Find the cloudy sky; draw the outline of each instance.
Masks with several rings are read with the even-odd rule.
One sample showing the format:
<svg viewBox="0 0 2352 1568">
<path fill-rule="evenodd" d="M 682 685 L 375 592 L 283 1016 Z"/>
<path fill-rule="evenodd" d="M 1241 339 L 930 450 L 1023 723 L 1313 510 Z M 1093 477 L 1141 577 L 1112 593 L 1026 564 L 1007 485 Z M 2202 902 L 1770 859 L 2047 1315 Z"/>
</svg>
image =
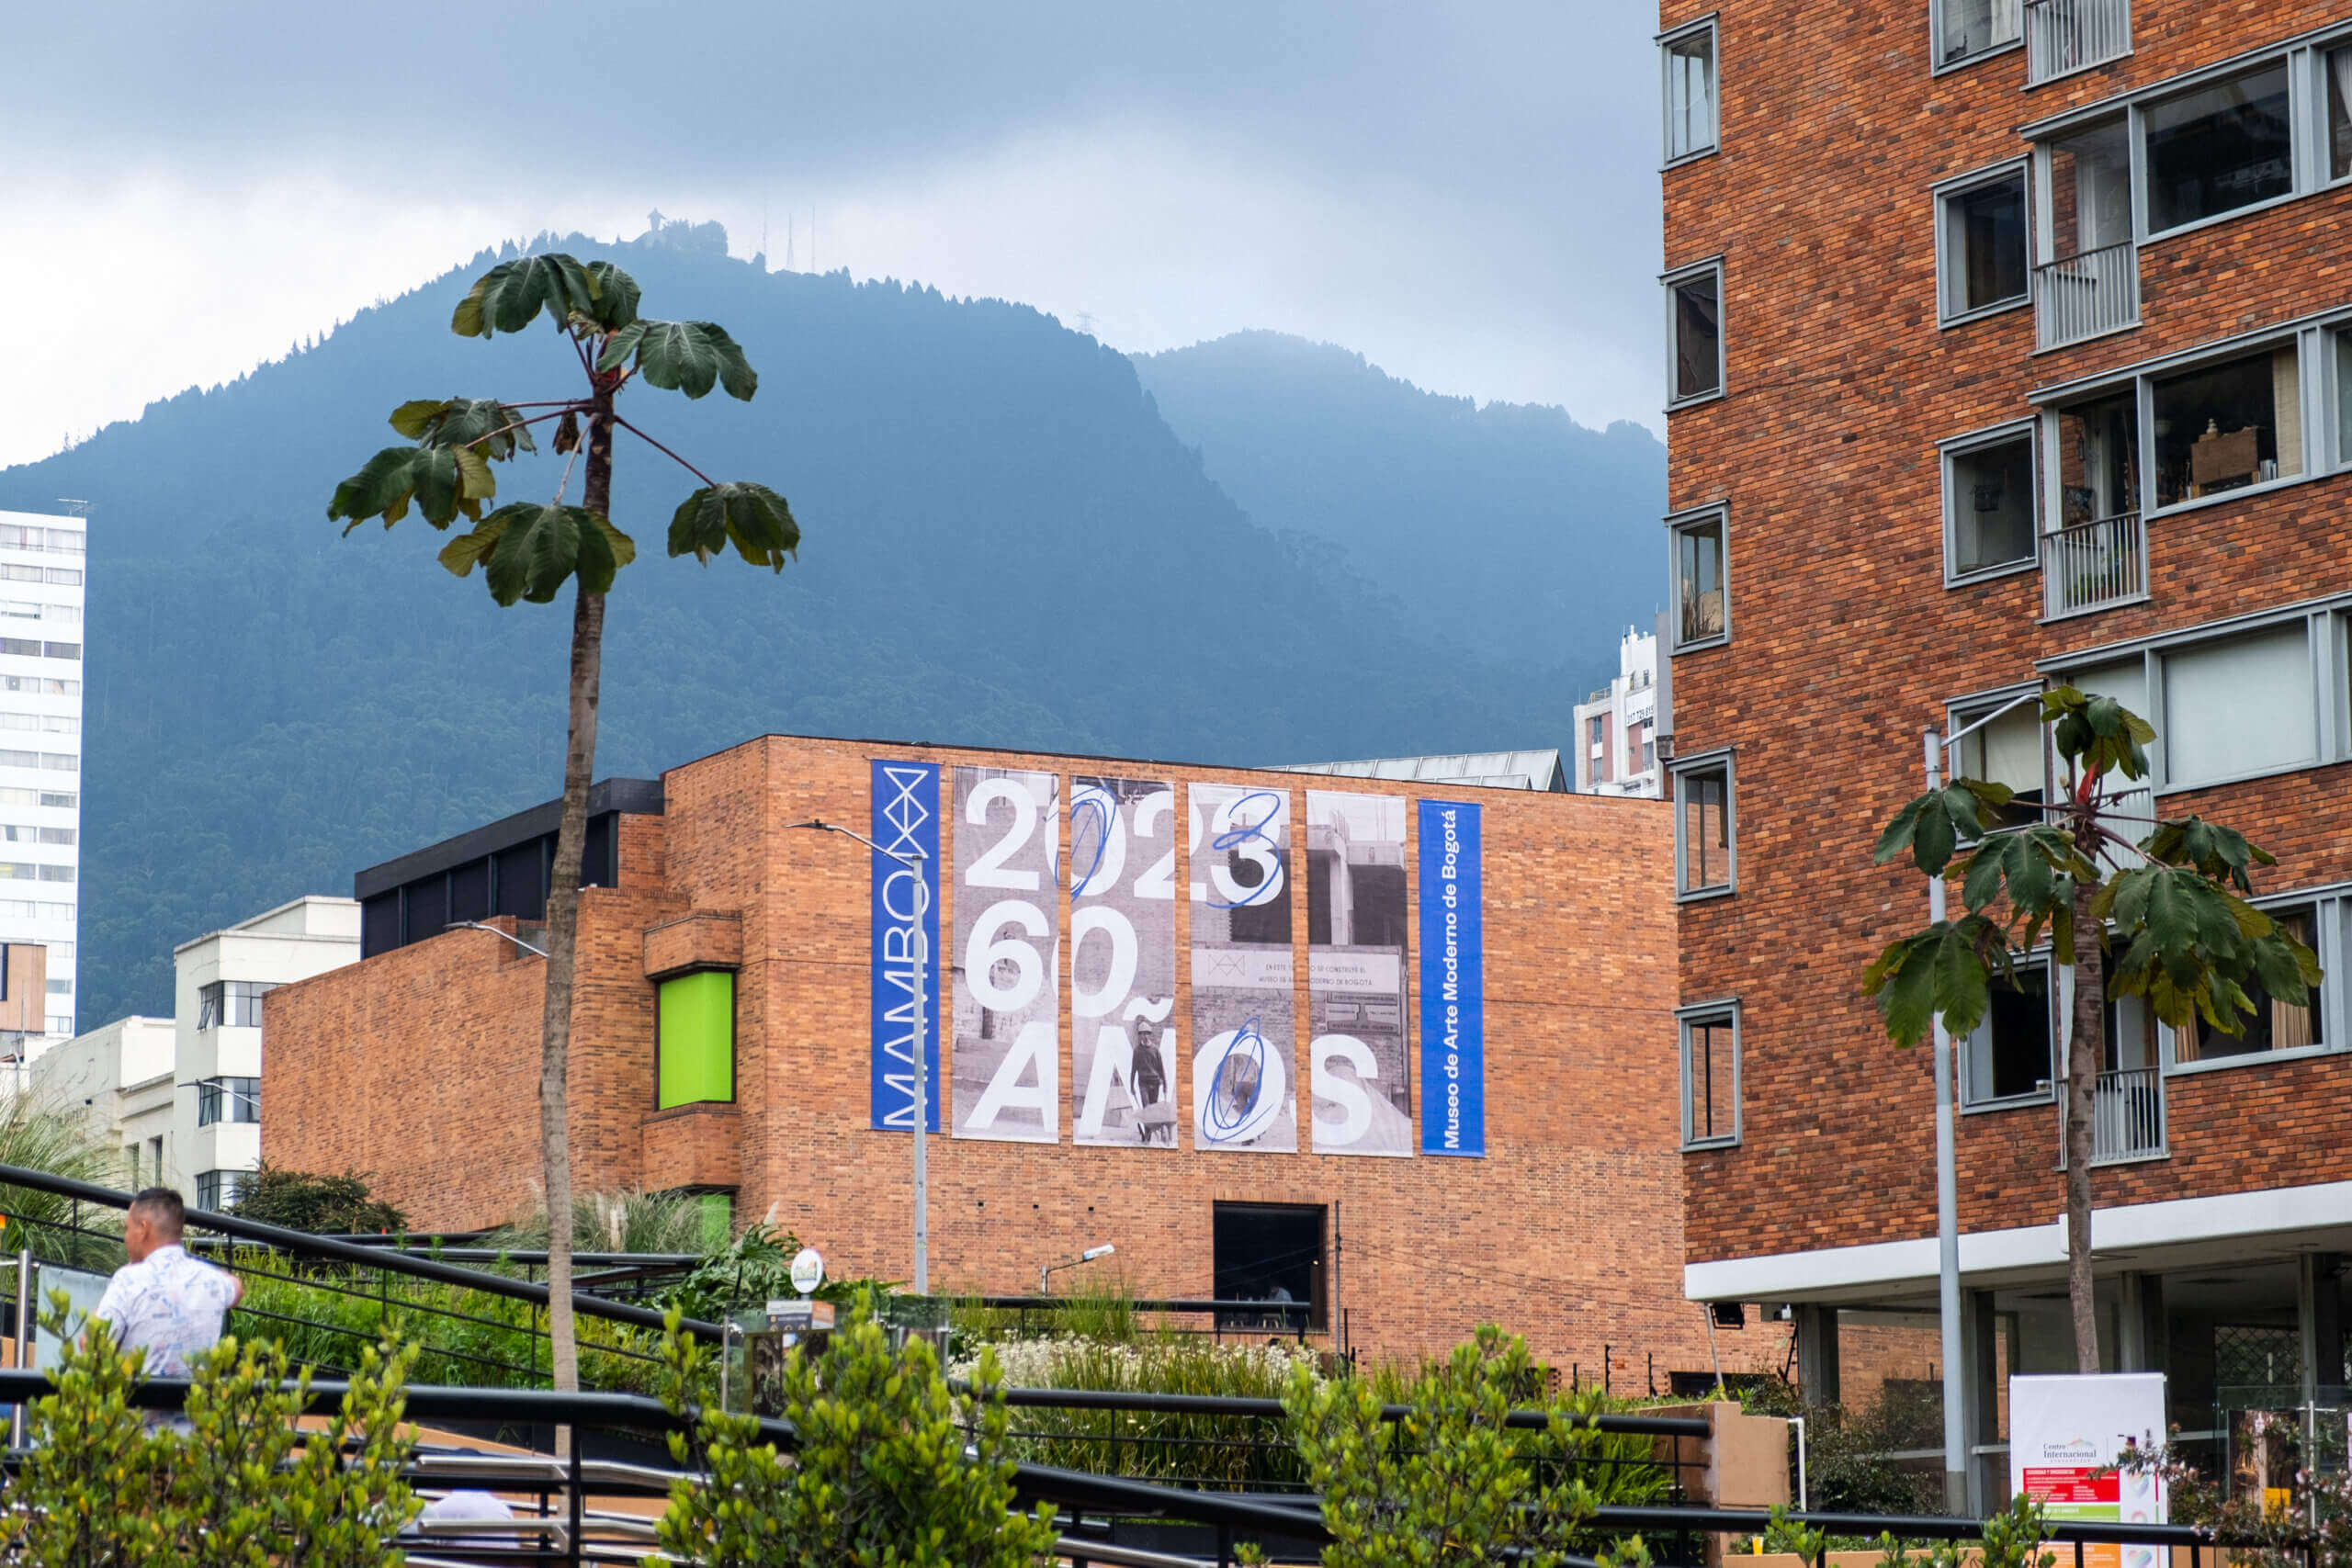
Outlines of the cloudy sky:
<svg viewBox="0 0 2352 1568">
<path fill-rule="evenodd" d="M 1658 428 L 1657 77 L 1643 0 L 1188 0 L 1138 6 L 1112 0 L 583 0 L 368 7 L 248 0 L 93 0 L 12 12 L 10 86 L 0 106 L 0 284 L 13 301 L 11 376 L 0 379 L 0 465 L 36 457 L 183 387 L 228 378 L 501 240 L 553 229 L 634 236 L 649 211 L 725 222 L 738 255 L 766 246 L 772 265 L 820 265 L 1031 302 L 1123 349 L 1153 351 L 1255 326 L 1333 340 L 1433 390 L 1561 404 L 1589 424 L 1626 417 Z"/>
</svg>

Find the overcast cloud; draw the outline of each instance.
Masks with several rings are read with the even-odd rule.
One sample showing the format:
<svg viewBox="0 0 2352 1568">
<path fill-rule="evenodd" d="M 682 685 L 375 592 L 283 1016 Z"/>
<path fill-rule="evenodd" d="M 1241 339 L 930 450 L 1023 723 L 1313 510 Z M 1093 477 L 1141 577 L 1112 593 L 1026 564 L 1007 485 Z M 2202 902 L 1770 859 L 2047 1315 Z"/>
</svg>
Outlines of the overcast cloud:
<svg viewBox="0 0 2352 1568">
<path fill-rule="evenodd" d="M 370 7 L 160 0 L 20 9 L 11 17 L 11 85 L 0 100 L 0 286 L 21 303 L 12 375 L 0 384 L 0 463 L 28 460 L 187 385 L 226 378 L 499 241 L 550 229 L 634 235 L 648 210 L 726 222 L 736 252 L 798 265 L 817 265 L 1026 301 L 1126 350 L 1159 350 L 1253 326 L 1337 341 L 1432 390 L 1561 404 L 1589 424 L 1628 417 L 1658 427 L 1657 124 L 1651 8 L 1638 0 L 1483 0 L 1471 5 L 1194 0 L 1147 7 L 1049 0 L 999 5 L 698 0 Z"/>
</svg>

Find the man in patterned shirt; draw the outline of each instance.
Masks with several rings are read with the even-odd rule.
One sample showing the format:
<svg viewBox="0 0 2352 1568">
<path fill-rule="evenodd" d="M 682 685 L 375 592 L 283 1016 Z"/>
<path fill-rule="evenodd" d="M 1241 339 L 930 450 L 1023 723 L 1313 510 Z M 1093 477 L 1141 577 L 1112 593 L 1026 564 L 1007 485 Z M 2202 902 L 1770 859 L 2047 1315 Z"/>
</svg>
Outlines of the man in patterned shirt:
<svg viewBox="0 0 2352 1568">
<path fill-rule="evenodd" d="M 242 1299 L 243 1282 L 229 1273 L 189 1257 L 181 1246 L 186 1207 L 176 1191 L 157 1186 L 137 1193 L 126 1215 L 124 1240 L 129 1264 L 115 1273 L 94 1314 L 112 1324 L 119 1348 L 145 1350 L 144 1373 L 152 1377 L 188 1376 L 190 1359 L 220 1340 L 225 1314 Z"/>
</svg>

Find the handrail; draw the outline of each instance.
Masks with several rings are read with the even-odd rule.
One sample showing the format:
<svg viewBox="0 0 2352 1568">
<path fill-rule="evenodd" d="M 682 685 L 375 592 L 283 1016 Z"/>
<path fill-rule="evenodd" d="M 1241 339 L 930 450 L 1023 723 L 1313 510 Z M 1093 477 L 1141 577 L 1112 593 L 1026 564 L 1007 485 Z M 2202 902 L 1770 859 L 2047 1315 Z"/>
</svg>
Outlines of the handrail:
<svg viewBox="0 0 2352 1568">
<path fill-rule="evenodd" d="M 400 1253 L 379 1250 L 229 1214 L 190 1208 L 185 1212 L 189 1224 L 288 1251 L 378 1269 L 543 1306 L 551 1301 L 548 1287 Z M 97 1185 L 34 1169 L 0 1163 L 0 1185 L 21 1187 L 127 1211 L 134 1195 Z M 574 1313 L 656 1330 L 665 1326 L 662 1313 L 573 1292 Z M 721 1325 L 688 1318 L 681 1322 L 682 1330 L 703 1339 L 723 1338 Z"/>
<path fill-rule="evenodd" d="M 1182 1314 L 1214 1313 L 1292 1318 L 1311 1317 L 1316 1308 L 1311 1302 L 1202 1298 L 1154 1298 L 1131 1300 L 1121 1303 L 1134 1311 Z M 1085 1298 L 1021 1295 L 959 1296 L 949 1292 L 945 1298 L 954 1303 L 991 1310 L 1055 1310 L 1085 1303 Z"/>
<path fill-rule="evenodd" d="M 1066 1408 L 1118 1412 L 1280 1417 L 1286 1414 L 1282 1401 L 1273 1398 L 1120 1391 L 1073 1390 L 1002 1386 L 984 1389 L 962 1380 L 950 1381 L 956 1392 L 983 1392 L 1012 1407 Z M 1711 1424 L 1703 1418 L 1629 1415 L 1605 1413 L 1584 1418 L 1567 1417 L 1573 1427 L 1609 1434 L 1701 1438 L 1711 1436 Z M 1514 1409 L 1506 1416 L 1506 1427 L 1539 1430 L 1549 1426 L 1553 1413 L 1536 1409 Z M 1381 1419 L 1390 1422 L 1405 1420 L 1413 1413 L 1410 1405 L 1393 1404 L 1382 1406 Z"/>
</svg>

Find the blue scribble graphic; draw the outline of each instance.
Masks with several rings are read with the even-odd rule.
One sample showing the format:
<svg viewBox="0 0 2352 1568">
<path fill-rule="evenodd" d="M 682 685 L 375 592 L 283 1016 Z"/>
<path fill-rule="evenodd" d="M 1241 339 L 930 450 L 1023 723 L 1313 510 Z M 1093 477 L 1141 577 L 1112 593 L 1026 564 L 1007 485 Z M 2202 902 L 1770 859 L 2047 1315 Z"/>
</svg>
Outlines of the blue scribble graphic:
<svg viewBox="0 0 2352 1568">
<path fill-rule="evenodd" d="M 1091 788 L 1073 795 L 1069 808 L 1072 866 L 1086 856 L 1086 835 L 1092 830 L 1092 855 L 1083 874 L 1074 876 L 1070 886 L 1074 897 L 1091 895 L 1092 878 L 1101 866 L 1116 820 L 1117 804 L 1107 791 Z"/>
<path fill-rule="evenodd" d="M 1283 795 L 1261 790 L 1237 798 L 1228 809 L 1228 818 L 1236 824 L 1211 840 L 1210 850 L 1223 854 L 1250 843 L 1265 844 L 1272 852 L 1278 868 L 1284 863 L 1286 845 L 1264 830 L 1283 812 L 1286 803 Z M 1228 903 L 1211 896 L 1207 901 L 1212 908 L 1231 908 L 1252 907 L 1268 902 L 1279 892 L 1280 876 L 1269 874 L 1247 897 Z M 1254 802 L 1264 802 L 1263 815 L 1254 821 L 1246 820 L 1247 808 Z"/>
<path fill-rule="evenodd" d="M 1225 1049 L 1211 1077 L 1200 1119 L 1199 1134 L 1214 1143 L 1236 1141 L 1255 1113 L 1264 1084 L 1267 1043 L 1260 1031 L 1260 1017 L 1252 1014 L 1240 1024 Z M 1237 1056 L 1243 1056 L 1242 1070 L 1234 1070 Z"/>
</svg>

